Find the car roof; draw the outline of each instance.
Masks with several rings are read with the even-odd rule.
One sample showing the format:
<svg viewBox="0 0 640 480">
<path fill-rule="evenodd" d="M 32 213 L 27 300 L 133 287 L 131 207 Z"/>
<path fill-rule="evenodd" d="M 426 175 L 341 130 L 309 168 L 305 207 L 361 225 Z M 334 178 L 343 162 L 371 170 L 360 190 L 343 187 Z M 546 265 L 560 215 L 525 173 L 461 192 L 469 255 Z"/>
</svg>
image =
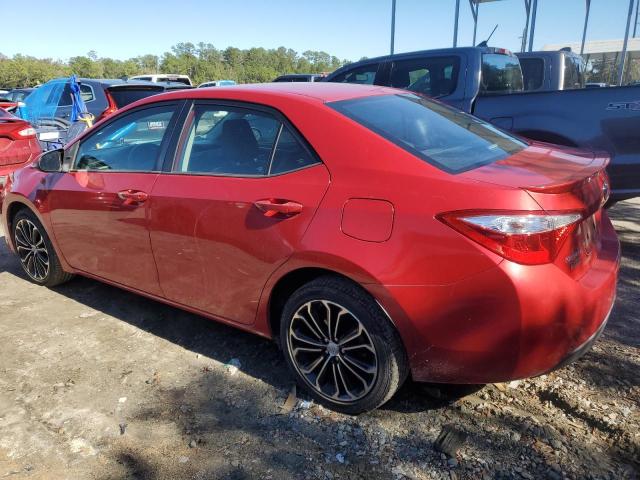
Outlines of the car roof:
<svg viewBox="0 0 640 480">
<path fill-rule="evenodd" d="M 306 82 L 297 83 L 267 83 L 238 85 L 226 87 L 218 87 L 214 89 L 190 89 L 173 91 L 146 98 L 133 103 L 132 106 L 166 100 L 191 99 L 203 99 L 236 100 L 255 102 L 272 99 L 295 98 L 322 103 L 345 100 L 363 97 L 389 94 L 406 93 L 406 91 L 371 85 L 362 85 L 346 83 Z"/>
</svg>

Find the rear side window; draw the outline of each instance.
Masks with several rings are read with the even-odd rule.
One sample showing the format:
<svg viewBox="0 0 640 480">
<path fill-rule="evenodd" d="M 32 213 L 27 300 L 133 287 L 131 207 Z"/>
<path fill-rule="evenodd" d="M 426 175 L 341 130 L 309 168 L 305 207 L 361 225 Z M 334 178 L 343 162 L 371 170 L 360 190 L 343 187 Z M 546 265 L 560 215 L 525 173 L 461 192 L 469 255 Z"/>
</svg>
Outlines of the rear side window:
<svg viewBox="0 0 640 480">
<path fill-rule="evenodd" d="M 188 121 L 188 130 L 183 139 L 176 170 L 180 173 L 208 174 L 223 176 L 262 176 L 287 173 L 319 162 L 316 158 L 286 125 L 274 116 L 266 112 L 231 106 L 196 105 Z"/>
<path fill-rule="evenodd" d="M 537 90 L 542 87 L 544 78 L 544 60 L 539 58 L 520 58 L 520 63 L 522 71 L 524 83 L 524 89 L 528 91 L 533 90 Z"/>
<path fill-rule="evenodd" d="M 95 95 L 93 89 L 90 85 L 84 84 L 80 84 L 80 91 L 81 97 L 85 103 L 91 102 L 95 99 Z M 59 101 L 58 106 L 68 106 L 72 105 L 72 96 L 71 89 L 69 83 L 65 84 L 63 93 Z"/>
<path fill-rule="evenodd" d="M 570 56 L 565 56 L 564 61 L 564 76 L 563 89 L 579 89 L 584 87 L 584 67 L 582 63 L 578 58 Z"/>
<path fill-rule="evenodd" d="M 418 59 L 402 60 L 394 62 L 391 72 L 390 83 L 392 87 L 399 88 L 421 93 L 434 97 L 441 97 L 449 95 L 455 91 L 458 79 L 460 64 L 458 57 L 427 57 Z"/>
<path fill-rule="evenodd" d="M 288 127 L 283 126 L 282 130 L 278 139 L 269 174 L 281 174 L 290 171 L 296 170 L 318 163 L 318 161 L 315 157 L 294 135 Z"/>
<path fill-rule="evenodd" d="M 523 76 L 519 61 L 517 57 L 500 54 L 483 54 L 481 86 L 481 93 L 490 94 L 518 92 L 523 90 Z"/>
<path fill-rule="evenodd" d="M 374 84 L 376 74 L 379 64 L 375 63 L 362 66 L 349 70 L 338 75 L 331 80 L 331 82 L 344 83 L 369 84 Z"/>
<path fill-rule="evenodd" d="M 503 159 L 525 148 L 525 143 L 477 118 L 425 98 L 410 94 L 374 96 L 330 103 L 331 107 L 423 160 L 446 172 L 456 174 Z"/>
<path fill-rule="evenodd" d="M 174 106 L 170 105 L 149 108 L 131 113 L 118 118 L 98 130 L 80 144 L 76 157 L 76 170 L 122 171 L 139 171 L 146 172 L 155 171 L 160 153 L 162 143 L 167 135 L 170 122 L 174 114 Z"/>
</svg>

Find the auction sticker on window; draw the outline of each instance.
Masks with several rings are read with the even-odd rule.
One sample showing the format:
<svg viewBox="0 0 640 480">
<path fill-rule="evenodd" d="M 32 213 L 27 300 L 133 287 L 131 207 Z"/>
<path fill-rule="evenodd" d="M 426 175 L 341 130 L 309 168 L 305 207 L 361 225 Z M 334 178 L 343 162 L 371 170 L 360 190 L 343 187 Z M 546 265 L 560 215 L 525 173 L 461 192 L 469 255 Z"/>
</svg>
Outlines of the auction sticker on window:
<svg viewBox="0 0 640 480">
<path fill-rule="evenodd" d="M 149 121 L 148 124 L 148 129 L 151 130 L 164 129 L 166 128 L 165 123 L 164 121 Z"/>
</svg>

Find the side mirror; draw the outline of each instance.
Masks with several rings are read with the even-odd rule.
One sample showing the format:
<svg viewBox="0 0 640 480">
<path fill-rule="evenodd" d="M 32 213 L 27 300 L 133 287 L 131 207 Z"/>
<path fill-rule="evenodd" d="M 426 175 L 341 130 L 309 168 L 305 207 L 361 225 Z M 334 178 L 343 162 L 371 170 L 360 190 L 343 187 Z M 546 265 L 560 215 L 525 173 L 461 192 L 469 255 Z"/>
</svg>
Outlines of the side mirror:
<svg viewBox="0 0 640 480">
<path fill-rule="evenodd" d="M 62 166 L 64 149 L 57 149 L 46 152 L 40 156 L 37 164 L 39 169 L 44 172 L 50 172 L 50 173 L 62 171 Z"/>
</svg>

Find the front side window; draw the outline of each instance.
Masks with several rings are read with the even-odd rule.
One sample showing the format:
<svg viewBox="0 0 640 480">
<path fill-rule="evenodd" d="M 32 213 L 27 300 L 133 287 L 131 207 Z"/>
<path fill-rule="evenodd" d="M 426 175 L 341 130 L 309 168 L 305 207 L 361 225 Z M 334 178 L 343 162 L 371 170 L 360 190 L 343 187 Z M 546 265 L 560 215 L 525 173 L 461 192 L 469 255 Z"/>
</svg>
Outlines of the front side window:
<svg viewBox="0 0 640 480">
<path fill-rule="evenodd" d="M 330 82 L 365 84 L 374 84 L 376 74 L 379 64 L 375 64 L 370 64 L 355 68 L 342 73 L 333 78 Z"/>
<path fill-rule="evenodd" d="M 544 60 L 540 58 L 520 58 L 520 62 L 523 76 L 525 90 L 529 91 L 532 90 L 537 90 L 542 87 L 544 78 Z"/>
<path fill-rule="evenodd" d="M 207 174 L 225 176 L 262 176 L 285 173 L 317 163 L 316 159 L 284 123 L 269 113 L 245 108 L 230 106 L 196 105 L 187 122 L 187 130 L 178 154 L 177 173 Z"/>
<path fill-rule="evenodd" d="M 167 136 L 169 125 L 174 114 L 174 105 L 168 105 L 144 109 L 123 116 L 104 126 L 80 144 L 76 157 L 76 170 L 122 171 L 140 171 L 144 172 L 157 170 L 157 163 L 160 154 L 162 142 Z"/>
<path fill-rule="evenodd" d="M 330 103 L 331 107 L 416 156 L 440 169 L 453 174 L 459 173 L 506 158 L 526 147 L 525 143 L 510 135 L 477 118 L 439 103 L 411 94 L 402 94 L 365 97 Z"/>
<path fill-rule="evenodd" d="M 390 82 L 391 86 L 397 88 L 405 89 L 434 97 L 441 97 L 449 95 L 454 92 L 458 81 L 459 63 L 459 57 L 427 57 L 417 59 L 403 60 L 394 62 L 391 73 Z"/>
<path fill-rule="evenodd" d="M 523 76 L 519 61 L 517 57 L 501 54 L 482 54 L 482 61 L 481 93 L 490 94 L 508 93 L 522 91 L 523 89 Z"/>
</svg>

